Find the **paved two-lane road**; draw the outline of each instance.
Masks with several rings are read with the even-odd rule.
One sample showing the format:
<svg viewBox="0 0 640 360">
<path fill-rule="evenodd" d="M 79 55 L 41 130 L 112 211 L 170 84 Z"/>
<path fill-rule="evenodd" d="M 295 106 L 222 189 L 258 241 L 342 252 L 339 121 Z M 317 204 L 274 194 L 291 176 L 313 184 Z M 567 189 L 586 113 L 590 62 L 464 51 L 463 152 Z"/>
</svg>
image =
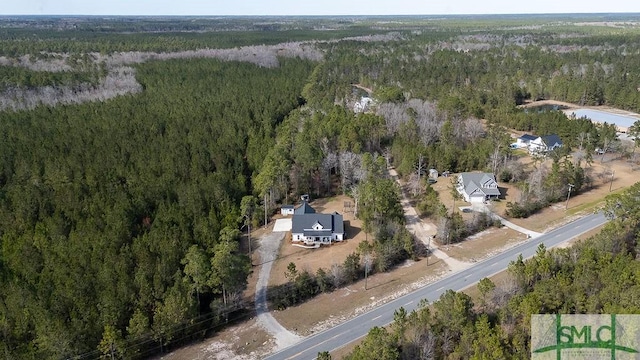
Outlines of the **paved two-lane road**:
<svg viewBox="0 0 640 360">
<path fill-rule="evenodd" d="M 472 266 L 383 305 L 371 311 L 356 317 L 332 328 L 308 337 L 296 344 L 271 355 L 265 359 L 315 359 L 319 351 L 332 351 L 360 338 L 368 333 L 369 329 L 375 326 L 384 326 L 392 322 L 394 311 L 403 306 L 408 312 L 416 309 L 421 299 L 425 299 L 431 302 L 435 301 L 448 289 L 459 291 L 477 282 L 484 277 L 488 277 L 507 268 L 509 263 L 521 253 L 525 259 L 534 255 L 539 244 L 544 243 L 546 248 L 550 248 L 604 224 L 607 220 L 602 213 L 590 215 L 570 223 L 510 249 L 500 254 L 477 263 Z"/>
</svg>

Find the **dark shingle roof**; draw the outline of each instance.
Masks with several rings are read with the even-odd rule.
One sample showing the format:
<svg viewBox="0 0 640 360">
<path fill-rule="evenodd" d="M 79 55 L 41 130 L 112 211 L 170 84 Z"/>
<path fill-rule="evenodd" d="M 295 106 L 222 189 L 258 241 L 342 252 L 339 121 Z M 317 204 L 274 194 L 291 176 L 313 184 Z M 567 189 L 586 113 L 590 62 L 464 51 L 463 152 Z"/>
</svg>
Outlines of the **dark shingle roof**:
<svg viewBox="0 0 640 360">
<path fill-rule="evenodd" d="M 561 145 L 563 144 L 561 139 L 560 139 L 558 135 L 554 134 L 549 135 L 543 136 L 541 138 L 543 142 L 546 146 L 550 147 L 556 144 L 557 143 Z"/>
<path fill-rule="evenodd" d="M 528 134 L 524 134 L 518 138 L 526 141 L 532 141 L 536 139 L 538 137 L 533 135 Z"/>
<path fill-rule="evenodd" d="M 460 174 L 461 179 L 462 179 L 465 191 L 468 195 L 473 194 L 477 190 L 479 190 L 486 195 L 490 195 L 499 196 L 501 192 L 497 189 L 481 187 L 483 186 L 481 185 L 491 181 L 496 182 L 494 174 L 488 173 L 471 173 L 469 172 Z"/>
<path fill-rule="evenodd" d="M 344 232 L 344 223 L 343 216 L 336 212 L 332 214 L 333 226 L 333 232 L 339 234 L 343 234 Z"/>
<path fill-rule="evenodd" d="M 302 214 L 311 214 L 315 213 L 315 209 L 309 205 L 305 200 L 302 205 L 293 211 L 295 215 Z"/>
<path fill-rule="evenodd" d="M 313 230 L 313 226 L 318 222 L 325 229 L 329 229 L 329 232 L 343 234 L 344 232 L 343 216 L 337 213 L 329 214 L 319 214 L 315 213 L 299 214 L 295 213 L 292 222 L 292 233 L 305 233 L 305 235 L 309 232 L 321 232 L 327 234 L 321 230 Z"/>
</svg>

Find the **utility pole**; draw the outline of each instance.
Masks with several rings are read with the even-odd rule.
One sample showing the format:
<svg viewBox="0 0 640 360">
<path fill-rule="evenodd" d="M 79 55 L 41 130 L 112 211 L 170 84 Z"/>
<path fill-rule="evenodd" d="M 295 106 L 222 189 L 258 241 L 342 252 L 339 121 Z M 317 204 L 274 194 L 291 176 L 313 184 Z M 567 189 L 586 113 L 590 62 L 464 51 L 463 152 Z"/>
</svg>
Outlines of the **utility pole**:
<svg viewBox="0 0 640 360">
<path fill-rule="evenodd" d="M 430 241 L 431 243 L 432 236 L 429 236 L 428 239 L 427 251 L 426 262 L 427 267 L 429 266 L 428 259 L 429 261 L 430 251 Z"/>
<path fill-rule="evenodd" d="M 616 173 L 612 170 L 611 174 L 610 187 L 609 191 L 611 192 L 612 190 L 612 185 L 614 177 L 614 173 Z"/>
<path fill-rule="evenodd" d="M 252 254 L 251 233 L 251 218 L 248 214 L 243 216 L 244 221 L 244 225 L 241 227 L 241 231 L 246 226 L 248 230 L 248 255 L 250 259 L 251 265 L 253 265 L 252 260 Z"/>
<path fill-rule="evenodd" d="M 570 196 L 572 189 L 575 186 L 572 184 L 568 184 L 568 191 L 567 198 L 565 206 L 565 210 L 569 209 L 568 208 L 568 204 Z"/>
<path fill-rule="evenodd" d="M 367 284 L 368 272 L 368 268 L 369 266 L 367 261 L 365 261 L 365 290 L 367 290 Z"/>
<path fill-rule="evenodd" d="M 422 154 L 419 155 L 418 164 L 416 170 L 419 181 L 421 180 L 421 176 L 423 172 L 423 160 L 424 158 Z"/>
<path fill-rule="evenodd" d="M 368 273 L 370 270 L 371 265 L 372 261 L 371 254 L 367 253 L 363 255 L 363 257 L 365 269 L 365 290 L 367 290 L 367 285 Z"/>
<path fill-rule="evenodd" d="M 264 198 L 264 225 L 266 229 L 267 223 L 267 194 L 265 191 Z"/>
</svg>

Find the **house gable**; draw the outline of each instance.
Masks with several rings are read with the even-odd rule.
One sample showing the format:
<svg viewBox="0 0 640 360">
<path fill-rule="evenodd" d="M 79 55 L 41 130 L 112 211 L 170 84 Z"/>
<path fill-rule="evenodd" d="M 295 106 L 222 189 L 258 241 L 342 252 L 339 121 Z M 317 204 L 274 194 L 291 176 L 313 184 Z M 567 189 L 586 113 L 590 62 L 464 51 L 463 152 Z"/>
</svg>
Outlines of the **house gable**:
<svg viewBox="0 0 640 360">
<path fill-rule="evenodd" d="M 552 134 L 553 135 L 549 135 L 541 137 L 542 142 L 545 144 L 548 149 L 553 149 L 553 148 L 562 146 L 562 142 L 558 135 Z"/>
<path fill-rule="evenodd" d="M 544 152 L 553 150 L 563 145 L 562 141 L 558 135 L 553 134 L 539 137 L 530 143 L 529 148 L 530 152 Z"/>
</svg>

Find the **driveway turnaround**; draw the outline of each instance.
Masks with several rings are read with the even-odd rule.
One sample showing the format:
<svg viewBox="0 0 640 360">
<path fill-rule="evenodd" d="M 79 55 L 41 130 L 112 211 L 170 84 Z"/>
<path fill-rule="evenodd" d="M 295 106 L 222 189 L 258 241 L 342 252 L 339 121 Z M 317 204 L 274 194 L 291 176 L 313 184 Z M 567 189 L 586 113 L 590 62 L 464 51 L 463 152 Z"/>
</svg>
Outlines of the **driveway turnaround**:
<svg viewBox="0 0 640 360">
<path fill-rule="evenodd" d="M 425 299 L 430 303 L 435 301 L 448 289 L 460 291 L 474 284 L 483 278 L 491 276 L 506 269 L 509 263 L 517 258 L 520 253 L 526 259 L 535 255 L 538 244 L 542 243 L 549 249 L 602 225 L 608 221 L 602 213 L 597 213 L 579 219 L 514 247 L 498 255 L 484 260 L 433 283 L 401 297 L 334 327 L 306 338 L 294 345 L 270 355 L 265 359 L 315 359 L 319 352 L 336 350 L 366 335 L 373 326 L 385 326 L 393 321 L 394 310 L 403 307 L 409 312 L 416 309 L 421 299 Z"/>
</svg>

